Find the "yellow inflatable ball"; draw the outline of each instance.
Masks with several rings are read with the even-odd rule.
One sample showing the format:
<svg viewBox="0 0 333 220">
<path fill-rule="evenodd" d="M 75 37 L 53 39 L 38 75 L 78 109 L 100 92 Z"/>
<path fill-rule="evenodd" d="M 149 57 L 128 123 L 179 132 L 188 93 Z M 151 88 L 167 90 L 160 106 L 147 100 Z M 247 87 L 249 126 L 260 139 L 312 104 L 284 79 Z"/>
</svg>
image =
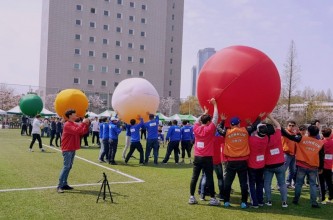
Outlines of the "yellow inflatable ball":
<svg viewBox="0 0 333 220">
<path fill-rule="evenodd" d="M 145 122 L 149 120 L 147 113 L 155 114 L 158 108 L 159 104 L 159 97 L 158 93 L 155 88 L 150 82 L 145 79 L 139 78 L 130 78 L 124 80 L 119 83 L 114 92 L 112 98 L 112 106 L 114 110 L 118 112 L 118 116 L 123 122 L 130 123 L 130 119 L 136 119 L 139 114 L 143 118 Z"/>
<path fill-rule="evenodd" d="M 55 109 L 57 114 L 61 117 L 66 118 L 65 113 L 66 111 L 71 109 L 75 110 L 78 117 L 84 117 L 88 108 L 89 103 L 88 100 L 87 96 L 80 90 L 76 89 L 65 89 L 60 92 L 56 97 L 54 104 Z"/>
</svg>

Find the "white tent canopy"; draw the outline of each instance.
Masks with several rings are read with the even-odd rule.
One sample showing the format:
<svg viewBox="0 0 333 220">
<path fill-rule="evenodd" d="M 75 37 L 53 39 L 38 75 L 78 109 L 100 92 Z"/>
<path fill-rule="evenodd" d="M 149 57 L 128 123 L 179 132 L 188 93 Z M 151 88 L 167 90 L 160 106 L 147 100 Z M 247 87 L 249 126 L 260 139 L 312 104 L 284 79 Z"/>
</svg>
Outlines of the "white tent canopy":
<svg viewBox="0 0 333 220">
<path fill-rule="evenodd" d="M 0 110 L 0 115 L 6 115 L 7 113 L 7 112 L 1 109 Z"/>
<path fill-rule="evenodd" d="M 115 111 L 107 110 L 103 112 L 98 115 L 98 117 L 110 117 L 116 115 Z"/>
<path fill-rule="evenodd" d="M 15 107 L 7 111 L 7 114 L 12 114 L 21 115 L 22 113 L 19 106 L 15 106 Z M 54 113 L 44 108 L 43 108 L 40 114 L 44 116 L 54 116 L 57 114 L 55 113 Z"/>
</svg>

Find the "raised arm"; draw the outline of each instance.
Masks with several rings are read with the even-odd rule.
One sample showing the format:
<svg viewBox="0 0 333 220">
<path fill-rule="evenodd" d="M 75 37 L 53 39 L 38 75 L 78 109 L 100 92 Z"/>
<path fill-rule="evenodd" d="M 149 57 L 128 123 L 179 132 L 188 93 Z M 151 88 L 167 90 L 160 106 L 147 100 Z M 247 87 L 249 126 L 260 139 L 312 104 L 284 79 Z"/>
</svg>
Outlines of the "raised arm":
<svg viewBox="0 0 333 220">
<path fill-rule="evenodd" d="M 271 114 L 268 114 L 267 117 L 269 119 L 273 122 L 274 126 L 278 129 L 281 129 L 281 126 L 279 122 L 274 118 L 273 117 Z"/>
<path fill-rule="evenodd" d="M 253 124 L 246 128 L 249 134 L 249 135 L 257 129 L 257 125 L 261 122 L 261 118 L 267 113 L 263 112 L 259 114 L 259 115 Z"/>
<path fill-rule="evenodd" d="M 214 107 L 213 117 L 212 118 L 212 123 L 216 124 L 214 125 L 217 126 L 218 116 L 218 112 L 217 103 L 215 99 L 216 98 L 212 98 L 210 101 L 211 105 L 212 103 Z"/>
<path fill-rule="evenodd" d="M 224 113 L 223 112 L 220 116 L 221 120 L 220 124 L 217 126 L 217 130 L 220 135 L 225 137 L 226 133 L 225 123 L 226 117 Z"/>
</svg>

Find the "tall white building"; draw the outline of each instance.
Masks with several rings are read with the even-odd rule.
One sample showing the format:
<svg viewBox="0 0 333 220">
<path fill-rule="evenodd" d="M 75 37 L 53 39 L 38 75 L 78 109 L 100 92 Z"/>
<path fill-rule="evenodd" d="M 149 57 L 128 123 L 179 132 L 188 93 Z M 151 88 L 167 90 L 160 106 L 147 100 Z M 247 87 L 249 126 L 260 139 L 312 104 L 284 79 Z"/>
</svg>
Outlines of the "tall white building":
<svg viewBox="0 0 333 220">
<path fill-rule="evenodd" d="M 118 83 L 127 78 L 136 77 L 145 78 L 153 84 L 162 98 L 170 96 L 179 99 L 180 92 L 182 44 L 184 0 L 43 0 L 41 49 L 39 82 L 42 98 L 47 94 L 54 94 L 65 88 L 77 88 L 82 90 L 88 95 L 96 94 L 107 101 L 109 107 L 113 92 Z"/>
</svg>

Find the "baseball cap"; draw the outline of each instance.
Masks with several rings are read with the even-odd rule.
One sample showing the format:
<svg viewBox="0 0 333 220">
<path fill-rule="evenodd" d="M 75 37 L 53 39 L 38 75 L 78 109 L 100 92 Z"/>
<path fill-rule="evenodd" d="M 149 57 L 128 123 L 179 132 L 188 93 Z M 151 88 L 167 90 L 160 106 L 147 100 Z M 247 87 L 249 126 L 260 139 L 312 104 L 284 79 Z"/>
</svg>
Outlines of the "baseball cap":
<svg viewBox="0 0 333 220">
<path fill-rule="evenodd" d="M 232 119 L 231 117 L 230 123 L 232 126 L 237 125 L 240 123 L 240 119 L 237 117 L 233 117 Z"/>
<path fill-rule="evenodd" d="M 117 120 L 119 119 L 114 116 L 112 116 L 111 119 L 111 121 L 119 121 Z"/>
</svg>

